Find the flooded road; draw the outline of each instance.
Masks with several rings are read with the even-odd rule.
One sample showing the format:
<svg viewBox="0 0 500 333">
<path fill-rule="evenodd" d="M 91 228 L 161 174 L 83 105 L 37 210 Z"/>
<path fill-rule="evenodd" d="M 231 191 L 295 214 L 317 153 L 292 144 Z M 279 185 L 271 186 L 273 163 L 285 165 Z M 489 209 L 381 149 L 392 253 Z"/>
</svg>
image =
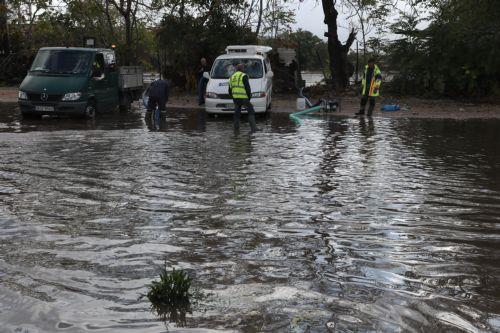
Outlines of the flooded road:
<svg viewBox="0 0 500 333">
<path fill-rule="evenodd" d="M 15 106 L 1 106 L 0 119 L 0 332 L 166 332 L 166 325 L 150 312 L 149 303 L 143 296 L 152 280 L 157 279 L 163 264 L 188 271 L 206 297 L 188 318 L 184 329 L 169 323 L 169 331 L 190 332 L 222 331 L 263 332 L 499 332 L 500 326 L 500 120 L 468 121 L 376 118 L 372 121 L 349 118 L 308 119 L 298 128 L 283 114 L 277 113 L 257 119 L 262 132 L 247 134 L 248 124 L 245 119 L 240 135 L 234 136 L 230 118 L 207 119 L 201 111 L 171 111 L 156 125 L 139 112 L 106 114 L 92 121 L 59 119 L 23 120 L 16 115 Z"/>
</svg>

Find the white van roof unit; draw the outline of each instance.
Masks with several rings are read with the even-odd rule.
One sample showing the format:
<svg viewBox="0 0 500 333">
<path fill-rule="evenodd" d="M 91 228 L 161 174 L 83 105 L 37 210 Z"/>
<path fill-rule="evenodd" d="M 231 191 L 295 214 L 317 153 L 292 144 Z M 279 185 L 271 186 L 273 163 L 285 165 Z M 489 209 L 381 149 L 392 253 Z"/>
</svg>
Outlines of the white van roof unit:
<svg viewBox="0 0 500 333">
<path fill-rule="evenodd" d="M 252 54 L 259 54 L 263 55 L 271 51 L 272 47 L 267 46 L 253 45 L 232 45 L 226 47 L 226 53 L 229 54 L 237 54 L 241 53 Z"/>
</svg>

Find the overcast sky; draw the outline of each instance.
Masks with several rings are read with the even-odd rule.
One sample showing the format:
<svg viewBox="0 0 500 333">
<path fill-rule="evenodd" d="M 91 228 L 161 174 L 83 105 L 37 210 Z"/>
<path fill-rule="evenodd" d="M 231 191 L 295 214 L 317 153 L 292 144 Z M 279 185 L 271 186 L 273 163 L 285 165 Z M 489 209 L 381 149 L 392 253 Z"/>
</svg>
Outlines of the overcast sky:
<svg viewBox="0 0 500 333">
<path fill-rule="evenodd" d="M 324 33 L 327 29 L 327 28 L 323 21 L 324 20 L 324 16 L 322 8 L 321 1 L 311 0 L 304 0 L 303 2 L 299 2 L 290 6 L 295 10 L 297 23 L 292 26 L 294 30 L 301 29 L 310 31 L 321 38 L 325 40 Z M 339 36 L 342 42 L 347 39 L 348 33 L 347 28 L 348 24 L 344 15 L 339 15 L 339 23 L 341 27 L 339 30 Z"/>
<path fill-rule="evenodd" d="M 290 8 L 296 12 L 296 23 L 292 26 L 293 30 L 301 29 L 310 31 L 319 37 L 326 41 L 324 34 L 327 30 L 327 26 L 323 23 L 324 17 L 321 1 L 311 0 L 304 0 L 301 2 L 298 0 L 294 0 L 295 3 L 290 5 Z M 351 21 L 345 13 L 342 13 L 342 9 L 337 6 L 337 10 L 339 11 L 338 23 L 339 27 L 339 37 L 342 43 L 346 41 L 349 33 L 349 22 Z M 408 11 L 408 6 L 405 1 L 397 1 L 397 7 L 401 10 Z M 429 17 L 430 12 L 422 8 L 421 8 L 419 12 L 420 17 L 423 18 Z M 422 29 L 428 26 L 429 22 L 424 20 L 416 26 L 421 29 Z M 393 21 L 397 16 L 389 16 L 388 20 Z M 385 37 L 391 38 L 391 35 L 387 34 Z M 372 31 L 372 35 L 377 32 Z"/>
</svg>

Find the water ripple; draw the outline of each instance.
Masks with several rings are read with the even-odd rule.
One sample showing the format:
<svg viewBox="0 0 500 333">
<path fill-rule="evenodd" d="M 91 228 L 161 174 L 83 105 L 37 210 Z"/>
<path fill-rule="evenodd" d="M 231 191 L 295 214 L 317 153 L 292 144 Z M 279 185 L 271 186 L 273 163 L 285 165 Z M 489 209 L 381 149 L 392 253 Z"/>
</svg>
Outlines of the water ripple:
<svg viewBox="0 0 500 333">
<path fill-rule="evenodd" d="M 259 120 L 263 133 L 233 135 L 230 120 L 208 119 L 196 112 L 170 113 L 156 133 L 138 112 L 125 116 L 107 115 L 85 124 L 67 120 L 23 121 L 12 115 L 1 118 L 0 143 L 0 320 L 4 332 L 89 332 L 158 332 L 166 329 L 149 311 L 149 303 L 142 297 L 163 264 L 188 270 L 208 296 L 181 331 L 322 332 L 333 327 L 339 332 L 421 332 L 438 331 L 491 332 L 500 330 L 500 214 L 500 123 L 493 122 L 388 119 L 310 118 L 298 129 L 281 113 Z"/>
</svg>

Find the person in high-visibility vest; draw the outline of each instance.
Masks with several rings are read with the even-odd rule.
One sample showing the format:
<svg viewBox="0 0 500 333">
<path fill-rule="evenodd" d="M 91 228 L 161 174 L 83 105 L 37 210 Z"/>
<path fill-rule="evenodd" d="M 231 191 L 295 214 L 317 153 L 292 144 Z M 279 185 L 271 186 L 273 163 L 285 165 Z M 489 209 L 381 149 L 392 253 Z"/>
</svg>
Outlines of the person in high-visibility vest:
<svg viewBox="0 0 500 333">
<path fill-rule="evenodd" d="M 258 130 L 256 126 L 255 118 L 255 114 L 253 106 L 250 101 L 252 94 L 250 86 L 249 81 L 248 75 L 244 73 L 244 68 L 243 64 L 238 64 L 236 67 L 236 72 L 230 77 L 229 82 L 229 94 L 233 100 L 235 108 L 233 119 L 234 125 L 234 130 L 238 132 L 240 125 L 240 120 L 242 107 L 245 107 L 248 113 L 248 118 L 252 133 Z"/>
<path fill-rule="evenodd" d="M 364 115 L 365 111 L 366 104 L 369 100 L 369 106 L 367 114 L 368 116 L 372 116 L 373 111 L 375 107 L 375 99 L 379 96 L 380 92 L 380 88 L 382 77 L 379 67 L 375 64 L 375 60 L 372 58 L 370 58 L 365 68 L 364 74 L 362 80 L 362 94 L 360 106 L 360 110 L 355 115 Z"/>
</svg>

